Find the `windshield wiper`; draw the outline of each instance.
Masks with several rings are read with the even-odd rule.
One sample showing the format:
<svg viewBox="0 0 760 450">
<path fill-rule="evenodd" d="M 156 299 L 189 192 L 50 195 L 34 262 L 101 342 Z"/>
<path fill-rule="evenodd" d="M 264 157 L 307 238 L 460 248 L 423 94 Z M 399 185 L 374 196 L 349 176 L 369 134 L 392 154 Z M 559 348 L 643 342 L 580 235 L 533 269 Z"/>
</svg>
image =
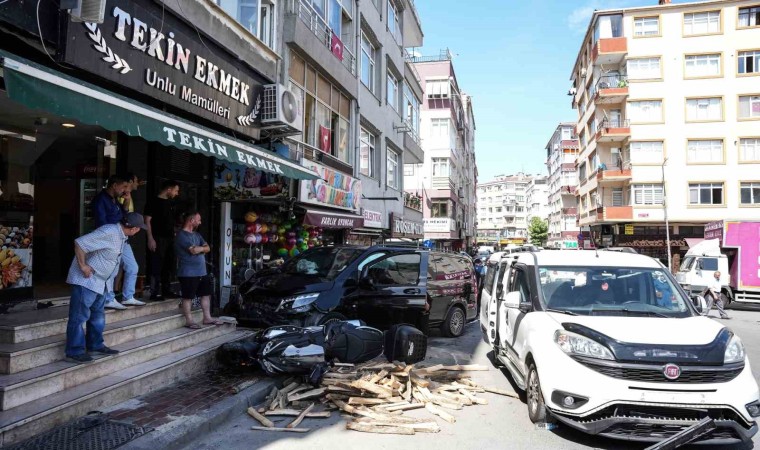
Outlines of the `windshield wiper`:
<svg viewBox="0 0 760 450">
<path fill-rule="evenodd" d="M 660 313 L 653 311 L 632 310 L 627 308 L 623 308 L 622 311 L 629 313 L 633 313 L 646 315 L 665 318 L 669 318 L 670 316 Z"/>
<path fill-rule="evenodd" d="M 573 316 L 577 316 L 578 314 L 571 311 L 547 308 L 547 309 L 544 310 L 547 312 L 551 312 L 564 314 Z"/>
</svg>

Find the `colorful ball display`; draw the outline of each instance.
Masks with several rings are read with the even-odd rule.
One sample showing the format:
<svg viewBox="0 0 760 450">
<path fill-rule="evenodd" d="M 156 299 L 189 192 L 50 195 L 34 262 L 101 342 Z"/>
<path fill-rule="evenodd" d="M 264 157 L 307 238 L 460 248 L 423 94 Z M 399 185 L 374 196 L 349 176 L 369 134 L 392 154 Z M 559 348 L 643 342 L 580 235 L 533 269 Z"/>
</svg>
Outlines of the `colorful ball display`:
<svg viewBox="0 0 760 450">
<path fill-rule="evenodd" d="M 244 219 L 247 223 L 251 223 L 255 222 L 258 218 L 258 216 L 255 212 L 251 211 L 246 213 Z"/>
<path fill-rule="evenodd" d="M 277 251 L 278 256 L 280 256 L 284 257 L 288 256 L 288 250 L 285 248 L 279 248 Z"/>
<path fill-rule="evenodd" d="M 256 243 L 256 241 L 255 234 L 249 233 L 245 235 L 244 239 L 245 243 L 251 245 Z"/>
<path fill-rule="evenodd" d="M 289 255 L 292 257 L 294 257 L 300 254 L 300 251 L 296 248 L 295 247 L 289 250 Z"/>
<path fill-rule="evenodd" d="M 247 224 L 245 228 L 247 234 L 250 234 L 255 233 L 255 224 L 251 223 L 249 224 Z"/>
</svg>

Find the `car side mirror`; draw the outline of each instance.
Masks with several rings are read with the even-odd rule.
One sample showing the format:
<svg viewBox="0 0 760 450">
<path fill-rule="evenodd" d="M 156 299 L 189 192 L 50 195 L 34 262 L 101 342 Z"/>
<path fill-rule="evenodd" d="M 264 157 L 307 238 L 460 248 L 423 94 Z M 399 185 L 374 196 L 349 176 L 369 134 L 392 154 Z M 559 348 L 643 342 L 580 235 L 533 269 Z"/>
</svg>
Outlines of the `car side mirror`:
<svg viewBox="0 0 760 450">
<path fill-rule="evenodd" d="M 527 302 L 520 302 L 518 309 L 523 313 L 528 313 L 532 311 L 533 309 L 532 303 L 529 301 L 525 301 Z"/>
<path fill-rule="evenodd" d="M 520 304 L 521 297 L 519 291 L 511 291 L 513 292 L 508 292 L 504 298 L 505 305 L 509 308 L 519 308 Z"/>
<path fill-rule="evenodd" d="M 697 261 L 697 269 L 703 269 L 703 262 L 701 259 Z"/>
<path fill-rule="evenodd" d="M 364 277 L 359 280 L 358 284 L 362 289 L 366 289 L 369 290 L 374 289 L 375 286 L 374 281 L 367 277 Z"/>
</svg>

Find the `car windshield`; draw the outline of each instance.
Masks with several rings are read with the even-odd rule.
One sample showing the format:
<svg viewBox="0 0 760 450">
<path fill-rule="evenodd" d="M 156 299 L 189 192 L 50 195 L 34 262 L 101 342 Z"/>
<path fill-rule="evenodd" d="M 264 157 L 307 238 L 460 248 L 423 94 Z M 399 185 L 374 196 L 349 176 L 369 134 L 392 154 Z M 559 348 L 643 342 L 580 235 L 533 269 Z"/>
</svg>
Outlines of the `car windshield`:
<svg viewBox="0 0 760 450">
<path fill-rule="evenodd" d="M 574 267 L 543 267 L 539 269 L 539 277 L 544 298 L 548 309 L 583 315 L 600 315 L 658 317 L 688 317 L 693 315 L 693 311 L 688 304 L 689 300 L 684 297 L 664 270 L 659 269 L 637 268 Z"/>
<path fill-rule="evenodd" d="M 681 265 L 680 270 L 683 271 L 690 271 L 695 259 L 693 256 L 689 256 L 685 257 Z"/>
<path fill-rule="evenodd" d="M 310 275 L 331 280 L 338 276 L 353 260 L 364 251 L 359 248 L 321 247 L 309 250 L 286 262 L 283 268 L 282 272 L 287 274 L 298 275 Z"/>
</svg>

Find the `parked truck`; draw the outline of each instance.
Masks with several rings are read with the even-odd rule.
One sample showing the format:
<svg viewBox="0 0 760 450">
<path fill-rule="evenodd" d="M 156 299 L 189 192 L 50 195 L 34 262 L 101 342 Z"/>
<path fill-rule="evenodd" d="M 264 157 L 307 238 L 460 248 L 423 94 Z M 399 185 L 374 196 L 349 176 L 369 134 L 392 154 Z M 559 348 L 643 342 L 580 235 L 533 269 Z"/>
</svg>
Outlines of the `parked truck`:
<svg viewBox="0 0 760 450">
<path fill-rule="evenodd" d="M 726 304 L 733 301 L 760 302 L 760 221 L 733 221 L 725 220 L 706 224 L 705 230 L 705 240 L 691 247 L 685 256 L 677 275 L 677 280 L 686 291 L 693 295 L 703 292 L 712 280 L 717 269 L 721 274 L 722 295 Z"/>
</svg>

